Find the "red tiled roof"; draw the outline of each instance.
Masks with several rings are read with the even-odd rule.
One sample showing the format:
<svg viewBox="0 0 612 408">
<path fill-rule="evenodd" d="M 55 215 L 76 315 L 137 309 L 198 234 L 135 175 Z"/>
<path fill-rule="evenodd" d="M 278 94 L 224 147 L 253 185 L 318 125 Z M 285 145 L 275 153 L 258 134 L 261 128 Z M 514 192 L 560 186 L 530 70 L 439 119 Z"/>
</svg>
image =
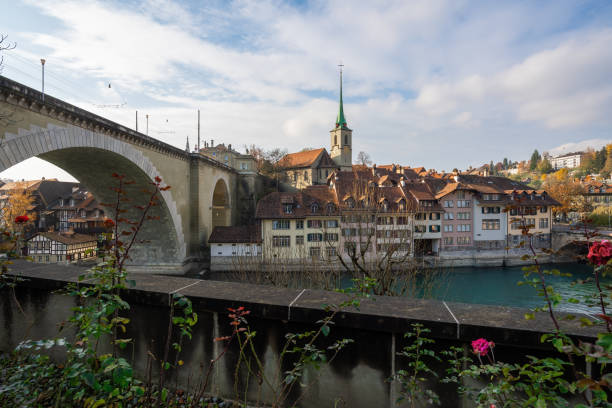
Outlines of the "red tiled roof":
<svg viewBox="0 0 612 408">
<path fill-rule="evenodd" d="M 318 185 L 316 186 L 310 186 L 298 192 L 278 192 L 270 193 L 258 201 L 256 212 L 256 218 L 264 219 L 273 218 L 302 218 L 306 216 L 338 215 L 338 202 L 335 191 L 331 189 L 326 185 Z M 290 213 L 285 213 L 283 204 L 289 204 L 293 202 L 292 208 Z M 315 202 L 317 204 L 315 212 L 311 211 Z M 333 204 L 330 212 L 328 206 L 329 203 Z"/>
<path fill-rule="evenodd" d="M 290 168 L 299 168 L 312 166 L 317 160 L 322 155 L 319 165 L 323 167 L 334 167 L 336 165 L 330 157 L 325 148 L 320 148 L 301 152 L 286 154 L 279 162 L 279 167 Z"/>
<path fill-rule="evenodd" d="M 95 236 L 76 233 L 70 234 L 64 234 L 57 232 L 41 232 L 33 236 L 31 239 L 35 236 L 40 235 L 52 240 L 66 244 L 73 244 L 91 242 L 97 242 L 97 237 Z"/>
</svg>

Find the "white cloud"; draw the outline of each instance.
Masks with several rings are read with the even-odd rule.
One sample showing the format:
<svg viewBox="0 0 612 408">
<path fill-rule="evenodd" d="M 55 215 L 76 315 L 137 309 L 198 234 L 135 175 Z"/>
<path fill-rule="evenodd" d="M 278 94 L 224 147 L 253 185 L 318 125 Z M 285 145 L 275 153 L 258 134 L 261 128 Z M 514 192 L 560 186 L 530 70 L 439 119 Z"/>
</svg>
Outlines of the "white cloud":
<svg viewBox="0 0 612 408">
<path fill-rule="evenodd" d="M 139 2 L 55 0 L 26 0 L 32 9 L 55 23 L 46 27 L 27 23 L 30 19 L 24 17 L 19 52 L 33 56 L 42 46 L 48 51 L 49 69 L 57 69 L 67 82 L 76 84 L 64 99 L 133 128 L 135 109 L 141 113 L 140 130 L 144 129 L 144 114 L 150 114 L 150 135 L 182 148 L 187 135 L 195 141 L 196 109 L 202 109 L 202 137 L 239 146 L 253 143 L 296 150 L 306 146 L 328 146 L 330 129 L 336 115 L 337 63 L 345 63 L 345 112 L 354 131 L 355 151 L 368 150 L 379 164 L 391 161 L 446 169 L 508 157 L 518 159 L 531 153 L 537 140 L 538 146 L 550 146 L 579 137 L 604 137 L 602 129 L 609 129 L 612 100 L 612 57 L 610 19 L 599 17 L 576 25 L 577 4 L 558 2 L 551 4 L 510 3 L 439 0 L 371 2 L 351 1 L 308 2 L 302 5 L 274 0 L 217 1 L 197 6 L 165 0 L 143 0 Z M 100 109 L 92 105 L 112 104 L 125 99 L 128 105 L 119 109 Z M 49 77 L 50 91 L 60 92 L 63 85 Z M 28 75 L 39 79 L 37 68 Z"/>
<path fill-rule="evenodd" d="M 574 152 L 584 151 L 589 148 L 600 149 L 607 144 L 612 143 L 612 139 L 607 140 L 601 139 L 588 139 L 577 142 L 566 143 L 548 150 L 551 155 L 555 156 L 567 153 Z"/>
</svg>

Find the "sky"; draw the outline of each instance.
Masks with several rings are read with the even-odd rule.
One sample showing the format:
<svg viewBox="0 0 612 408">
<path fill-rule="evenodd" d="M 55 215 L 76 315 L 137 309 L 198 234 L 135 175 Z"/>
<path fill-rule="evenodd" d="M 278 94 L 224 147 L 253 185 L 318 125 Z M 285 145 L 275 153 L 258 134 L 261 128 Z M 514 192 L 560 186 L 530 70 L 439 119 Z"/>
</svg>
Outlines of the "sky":
<svg viewBox="0 0 612 408">
<path fill-rule="evenodd" d="M 91 1 L 77 0 L 1 0 L 0 31 L 18 46 L 4 53 L 3 75 L 40 90 L 40 58 L 45 58 L 45 92 L 134 129 L 137 110 L 140 131 L 145 132 L 145 115 L 149 115 L 149 135 L 184 149 L 187 136 L 192 146 L 197 138 L 197 109 L 201 110 L 201 138 L 243 149 L 246 144 L 297 151 L 307 147 L 328 147 L 338 107 L 339 64 L 344 64 L 344 111 L 353 135 L 353 159 L 359 151 L 368 151 L 374 163 L 452 170 L 494 161 L 528 159 L 534 149 L 557 154 L 612 142 L 612 1 L 497 1 L 479 0 L 323 1 L 217 0 L 201 1 L 142 0 Z M 71 179 L 67 173 L 39 159 L 31 159 L 0 174 L 11 179 L 50 177 Z"/>
</svg>

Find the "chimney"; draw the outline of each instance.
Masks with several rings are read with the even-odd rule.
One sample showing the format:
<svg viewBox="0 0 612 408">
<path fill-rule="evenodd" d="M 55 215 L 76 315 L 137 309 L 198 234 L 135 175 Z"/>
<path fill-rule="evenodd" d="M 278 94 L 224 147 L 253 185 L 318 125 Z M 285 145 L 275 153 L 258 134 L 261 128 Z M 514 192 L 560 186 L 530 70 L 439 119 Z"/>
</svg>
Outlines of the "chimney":
<svg viewBox="0 0 612 408">
<path fill-rule="evenodd" d="M 376 176 L 376 164 L 373 164 L 372 167 L 372 175 Z"/>
<path fill-rule="evenodd" d="M 212 138 L 211 141 L 210 147 L 214 147 L 214 141 Z"/>
<path fill-rule="evenodd" d="M 228 150 L 231 151 L 232 149 L 232 145 L 230 144 L 228 144 Z"/>
</svg>

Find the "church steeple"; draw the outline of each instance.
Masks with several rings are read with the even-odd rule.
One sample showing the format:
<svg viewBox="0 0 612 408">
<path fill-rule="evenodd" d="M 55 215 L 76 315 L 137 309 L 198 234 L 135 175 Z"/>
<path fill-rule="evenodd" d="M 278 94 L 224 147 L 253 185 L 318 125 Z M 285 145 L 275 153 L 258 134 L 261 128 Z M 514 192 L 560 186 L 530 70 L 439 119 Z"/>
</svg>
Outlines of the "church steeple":
<svg viewBox="0 0 612 408">
<path fill-rule="evenodd" d="M 343 64 L 339 64 L 340 70 L 340 87 L 339 110 L 336 121 L 335 127 L 347 128 L 347 122 L 344 115 L 343 106 L 342 85 L 342 70 Z"/>
<path fill-rule="evenodd" d="M 350 171 L 352 168 L 352 130 L 348 128 L 346 119 L 344 115 L 343 105 L 342 84 L 342 76 L 343 72 L 342 69 L 343 65 L 340 63 L 340 84 L 339 107 L 338 113 L 334 129 L 330 130 L 331 144 L 330 156 L 342 171 Z"/>
</svg>

